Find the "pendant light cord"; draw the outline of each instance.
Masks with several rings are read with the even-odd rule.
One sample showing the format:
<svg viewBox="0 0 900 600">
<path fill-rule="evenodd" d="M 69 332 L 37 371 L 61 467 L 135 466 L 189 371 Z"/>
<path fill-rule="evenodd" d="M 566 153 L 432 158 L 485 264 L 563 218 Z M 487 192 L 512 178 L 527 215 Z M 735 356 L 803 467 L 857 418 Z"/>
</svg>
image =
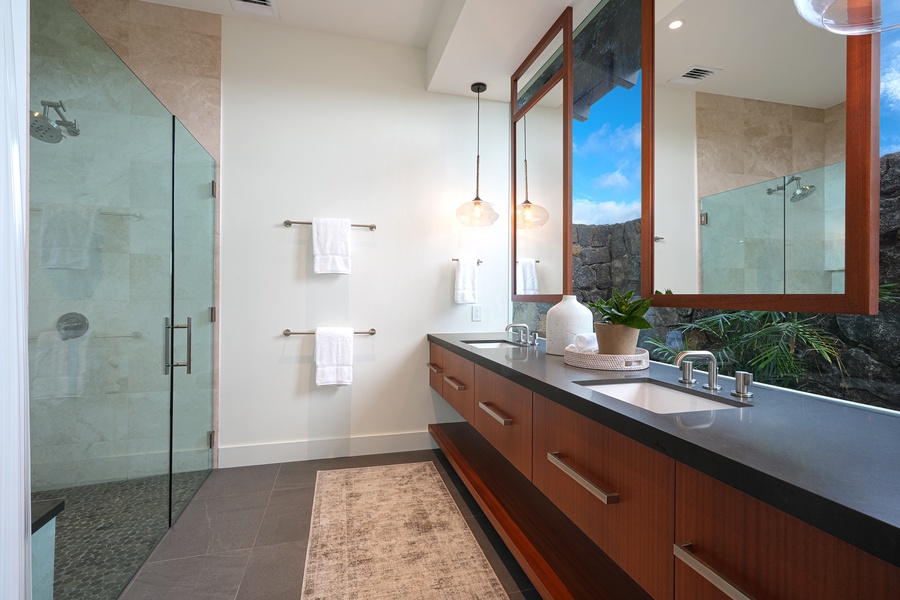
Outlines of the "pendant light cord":
<svg viewBox="0 0 900 600">
<path fill-rule="evenodd" d="M 527 115 L 523 117 L 523 136 L 524 160 L 525 182 L 525 198 L 524 203 L 529 203 L 528 184 L 528 174 L 527 151 Z"/>
<path fill-rule="evenodd" d="M 476 169 L 476 192 L 475 201 L 480 201 L 479 189 L 480 175 L 480 92 L 477 92 L 477 146 Z"/>
</svg>

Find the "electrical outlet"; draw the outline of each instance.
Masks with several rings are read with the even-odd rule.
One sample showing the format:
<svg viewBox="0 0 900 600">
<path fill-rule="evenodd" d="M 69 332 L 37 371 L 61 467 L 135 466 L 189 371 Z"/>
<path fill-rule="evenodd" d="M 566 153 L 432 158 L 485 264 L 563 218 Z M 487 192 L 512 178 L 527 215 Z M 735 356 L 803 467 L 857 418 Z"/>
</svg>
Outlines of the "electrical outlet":
<svg viewBox="0 0 900 600">
<path fill-rule="evenodd" d="M 472 314 L 471 318 L 473 322 L 482 322 L 482 305 L 476 305 L 478 304 L 472 306 Z"/>
</svg>

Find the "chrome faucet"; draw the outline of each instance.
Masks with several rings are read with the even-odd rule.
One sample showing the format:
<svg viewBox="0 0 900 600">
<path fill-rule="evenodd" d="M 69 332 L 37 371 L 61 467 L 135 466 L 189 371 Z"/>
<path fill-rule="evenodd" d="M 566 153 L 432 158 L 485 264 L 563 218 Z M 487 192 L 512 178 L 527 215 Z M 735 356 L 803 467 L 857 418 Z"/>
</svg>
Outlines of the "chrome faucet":
<svg viewBox="0 0 900 600">
<path fill-rule="evenodd" d="M 514 329 L 518 329 L 518 339 L 520 343 L 525 344 L 531 344 L 530 328 L 528 324 L 520 323 L 522 324 L 508 324 L 505 328 L 507 332 Z M 521 329 L 524 328 L 524 331 Z"/>
<path fill-rule="evenodd" d="M 682 367 L 682 363 L 686 358 L 703 359 L 707 360 L 708 364 L 708 383 L 702 386 L 706 389 L 717 391 L 722 388 L 717 383 L 717 361 L 715 355 L 708 351 L 682 351 L 676 356 L 675 363 L 675 367 Z M 690 362 L 686 362 L 685 367 L 693 364 Z M 685 379 L 691 380 L 689 373 Z"/>
</svg>

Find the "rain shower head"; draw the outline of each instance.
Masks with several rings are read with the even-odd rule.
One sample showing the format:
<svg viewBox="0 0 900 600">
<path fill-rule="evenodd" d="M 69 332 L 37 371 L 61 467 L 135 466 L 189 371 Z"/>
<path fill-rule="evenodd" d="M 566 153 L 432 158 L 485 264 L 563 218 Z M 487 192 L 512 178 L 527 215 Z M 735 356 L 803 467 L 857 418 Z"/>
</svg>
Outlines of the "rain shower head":
<svg viewBox="0 0 900 600">
<path fill-rule="evenodd" d="M 50 143 L 58 143 L 63 139 L 62 128 L 65 128 L 68 135 L 74 137 L 80 134 L 76 121 L 70 121 L 64 117 L 63 113 L 66 110 L 61 100 L 57 102 L 43 100 L 41 103 L 44 108 L 43 113 L 35 111 L 30 112 L 31 119 L 30 130 L 32 136 L 42 141 Z M 50 119 L 48 115 L 50 107 L 53 108 L 59 117 L 55 122 Z"/>
<path fill-rule="evenodd" d="M 800 186 L 798 181 L 798 188 L 791 194 L 790 199 L 791 202 L 797 202 L 804 199 L 812 194 L 816 191 L 816 185 L 810 185 Z"/>
<path fill-rule="evenodd" d="M 58 143 L 62 140 L 63 136 L 58 126 L 42 113 L 35 111 L 31 111 L 30 130 L 31 136 L 48 143 Z"/>
</svg>

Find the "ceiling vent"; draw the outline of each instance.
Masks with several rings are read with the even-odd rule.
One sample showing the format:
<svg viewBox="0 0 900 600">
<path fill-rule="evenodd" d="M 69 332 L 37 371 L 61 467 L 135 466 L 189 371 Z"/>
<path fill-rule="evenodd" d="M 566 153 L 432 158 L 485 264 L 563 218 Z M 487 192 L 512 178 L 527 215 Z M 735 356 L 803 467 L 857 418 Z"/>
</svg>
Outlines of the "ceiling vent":
<svg viewBox="0 0 900 600">
<path fill-rule="evenodd" d="M 696 85 L 705 80 L 722 71 L 724 69 L 707 67 L 695 65 L 679 76 L 668 81 L 671 83 L 689 85 Z"/>
<path fill-rule="evenodd" d="M 230 0 L 233 10 L 237 12 L 263 17 L 278 18 L 278 12 L 275 4 L 275 0 Z"/>
</svg>

